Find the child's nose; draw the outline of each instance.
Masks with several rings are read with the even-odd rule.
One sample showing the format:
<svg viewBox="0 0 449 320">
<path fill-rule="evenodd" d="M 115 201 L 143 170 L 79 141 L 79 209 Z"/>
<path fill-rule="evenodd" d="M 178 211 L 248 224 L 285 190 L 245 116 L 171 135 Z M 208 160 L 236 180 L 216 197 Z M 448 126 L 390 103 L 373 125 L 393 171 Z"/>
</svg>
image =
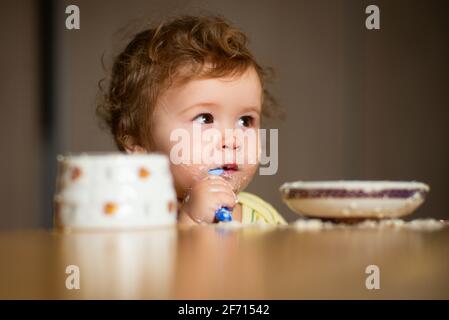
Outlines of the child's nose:
<svg viewBox="0 0 449 320">
<path fill-rule="evenodd" d="M 222 149 L 229 149 L 234 150 L 239 148 L 239 143 L 236 138 L 236 136 L 234 133 L 234 132 L 227 131 L 226 134 L 223 135 L 222 140 Z"/>
</svg>

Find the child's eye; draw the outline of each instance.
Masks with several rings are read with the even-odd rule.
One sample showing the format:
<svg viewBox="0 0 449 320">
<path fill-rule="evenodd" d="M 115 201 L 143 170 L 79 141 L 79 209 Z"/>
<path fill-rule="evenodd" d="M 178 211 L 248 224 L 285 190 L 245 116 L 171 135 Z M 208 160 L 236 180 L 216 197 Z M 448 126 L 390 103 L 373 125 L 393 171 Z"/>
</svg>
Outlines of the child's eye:
<svg viewBox="0 0 449 320">
<path fill-rule="evenodd" d="M 254 124 L 254 118 L 251 116 L 243 116 L 239 118 L 238 122 L 240 126 L 247 127 L 252 127 Z"/>
<path fill-rule="evenodd" d="M 214 119 L 212 115 L 213 114 L 207 113 L 204 113 L 200 114 L 193 119 L 193 121 L 197 122 L 201 124 L 208 124 L 213 123 Z"/>
</svg>

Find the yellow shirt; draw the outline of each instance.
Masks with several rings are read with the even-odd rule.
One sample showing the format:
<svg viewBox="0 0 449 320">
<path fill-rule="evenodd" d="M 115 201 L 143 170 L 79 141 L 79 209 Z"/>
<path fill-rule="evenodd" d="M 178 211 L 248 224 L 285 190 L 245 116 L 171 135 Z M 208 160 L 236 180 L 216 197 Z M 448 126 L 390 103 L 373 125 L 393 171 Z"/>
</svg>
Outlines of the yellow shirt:
<svg viewBox="0 0 449 320">
<path fill-rule="evenodd" d="M 260 223 L 267 224 L 287 224 L 283 217 L 268 203 L 257 196 L 246 192 L 240 192 L 238 195 L 238 201 L 242 207 L 242 224 Z"/>
</svg>

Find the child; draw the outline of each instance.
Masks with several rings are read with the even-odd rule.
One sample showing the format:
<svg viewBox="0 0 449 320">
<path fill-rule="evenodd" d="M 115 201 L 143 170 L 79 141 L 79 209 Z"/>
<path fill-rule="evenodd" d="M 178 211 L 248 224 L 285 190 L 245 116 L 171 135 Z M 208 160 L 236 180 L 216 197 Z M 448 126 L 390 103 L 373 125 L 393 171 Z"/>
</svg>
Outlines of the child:
<svg viewBox="0 0 449 320">
<path fill-rule="evenodd" d="M 109 127 L 119 149 L 128 153 L 157 152 L 172 156 L 175 143 L 172 138 L 173 132 L 180 128 L 190 134 L 192 156 L 203 151 L 194 132 L 195 125 L 202 132 L 212 129 L 219 133 L 239 131 L 246 133 L 259 130 L 261 114 L 268 112 L 268 92 L 263 88 L 265 72 L 246 47 L 246 36 L 239 30 L 231 26 L 221 17 L 204 17 L 182 16 L 139 33 L 132 40 L 114 62 L 108 88 L 103 95 L 102 101 L 96 109 Z M 271 205 L 254 195 L 242 191 L 253 177 L 258 167 L 258 163 L 248 161 L 249 154 L 244 154 L 241 163 L 236 162 L 236 155 L 243 152 L 245 141 L 236 134 L 223 134 L 214 141 L 216 151 L 223 155 L 222 160 L 215 163 L 191 162 L 187 164 L 171 162 L 171 168 L 178 200 L 178 223 L 215 223 L 215 211 L 221 207 L 231 208 L 233 220 L 246 223 L 286 224 L 285 220 Z M 209 170 L 219 168 L 223 172 L 219 177 L 208 174 Z"/>
</svg>

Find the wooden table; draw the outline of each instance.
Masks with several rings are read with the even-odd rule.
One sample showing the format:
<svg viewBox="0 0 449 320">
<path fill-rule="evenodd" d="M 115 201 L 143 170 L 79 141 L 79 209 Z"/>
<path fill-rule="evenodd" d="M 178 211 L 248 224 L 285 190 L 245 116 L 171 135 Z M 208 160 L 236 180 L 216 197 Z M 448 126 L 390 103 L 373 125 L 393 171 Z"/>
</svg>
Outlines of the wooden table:
<svg viewBox="0 0 449 320">
<path fill-rule="evenodd" d="M 250 227 L 231 229 L 214 226 L 176 226 L 142 231 L 63 233 L 51 230 L 40 230 L 5 232 L 0 233 L 0 299 L 30 299 L 263 299 L 301 299 L 318 298 L 355 299 L 426 298 L 449 299 L 449 228 L 431 232 L 400 229 L 337 229 L 314 232 L 299 232 L 291 226 L 284 228 L 270 228 Z M 364 284 L 368 275 L 364 272 L 368 265 L 377 265 L 380 270 L 380 290 L 368 290 Z M 67 265 L 77 265 L 80 271 L 80 290 L 66 288 Z"/>
</svg>

